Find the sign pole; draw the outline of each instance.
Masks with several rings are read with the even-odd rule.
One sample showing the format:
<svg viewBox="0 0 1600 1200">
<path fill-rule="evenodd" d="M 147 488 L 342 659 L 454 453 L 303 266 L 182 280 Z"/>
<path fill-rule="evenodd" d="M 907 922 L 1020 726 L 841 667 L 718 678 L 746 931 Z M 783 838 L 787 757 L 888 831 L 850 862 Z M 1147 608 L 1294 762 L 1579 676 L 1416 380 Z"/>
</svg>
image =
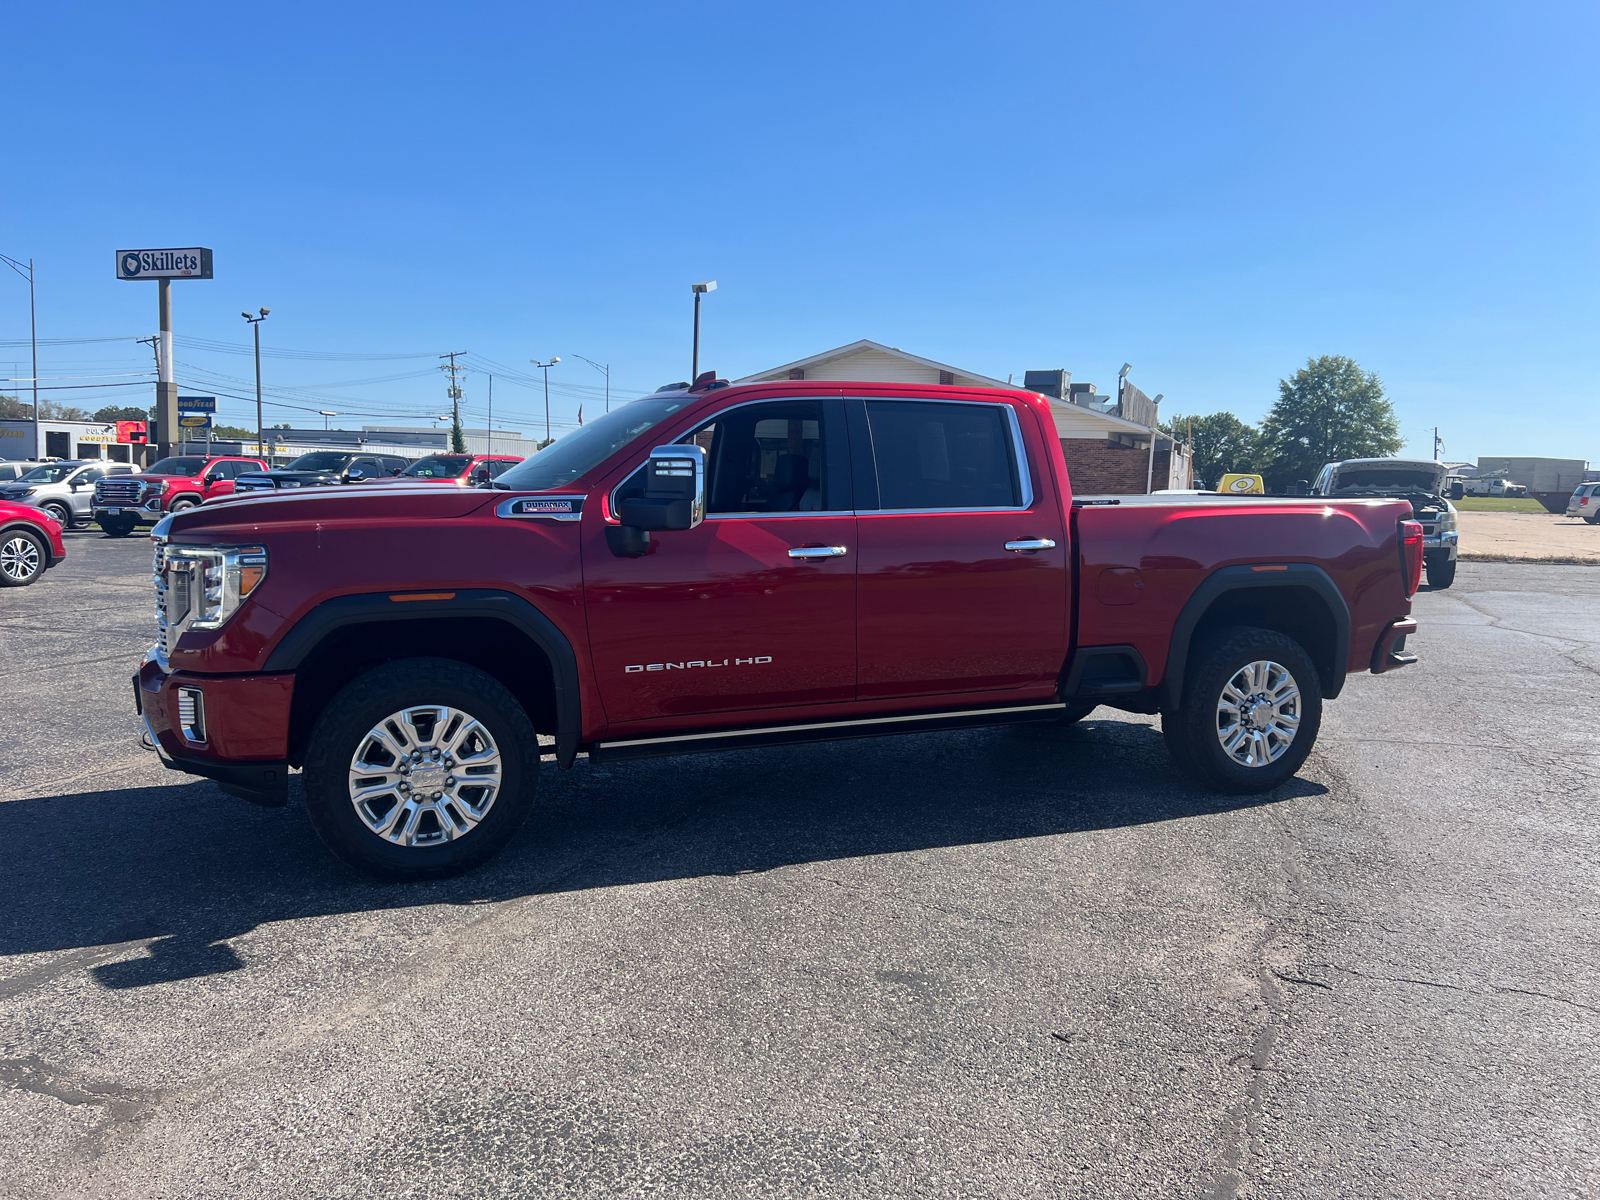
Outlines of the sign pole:
<svg viewBox="0 0 1600 1200">
<path fill-rule="evenodd" d="M 172 376 L 172 330 L 171 279 L 159 278 L 158 284 L 159 328 L 157 400 L 157 417 L 160 427 L 161 440 L 158 453 L 160 457 L 170 456 L 181 443 L 181 432 L 175 437 L 174 432 L 179 430 L 177 402 L 177 388 Z"/>
</svg>

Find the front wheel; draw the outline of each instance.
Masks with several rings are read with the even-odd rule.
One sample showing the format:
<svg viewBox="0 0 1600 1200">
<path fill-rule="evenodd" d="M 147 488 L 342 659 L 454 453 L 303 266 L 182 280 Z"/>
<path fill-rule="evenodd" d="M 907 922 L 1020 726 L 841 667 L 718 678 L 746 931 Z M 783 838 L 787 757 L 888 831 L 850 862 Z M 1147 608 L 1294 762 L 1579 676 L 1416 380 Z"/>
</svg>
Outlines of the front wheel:
<svg viewBox="0 0 1600 1200">
<path fill-rule="evenodd" d="M 1179 708 L 1162 715 L 1163 735 L 1176 764 L 1202 784 L 1223 792 L 1249 794 L 1271 790 L 1294 775 L 1314 745 L 1320 726 L 1321 707 L 1320 684 L 1316 669 L 1302 647 L 1287 635 L 1261 628 L 1243 626 L 1219 631 L 1198 645 L 1192 654 Z"/>
<path fill-rule="evenodd" d="M 36 534 L 20 529 L 14 529 L 0 535 L 0 587 L 22 587 L 33 583 L 44 570 L 47 561 L 44 543 Z"/>
<path fill-rule="evenodd" d="M 313 729 L 303 776 L 306 809 L 317 834 L 334 854 L 353 867 L 386 879 L 411 880 L 446 876 L 476 867 L 503 848 L 526 819 L 537 787 L 540 753 L 536 734 L 524 710 L 502 684 L 484 672 L 452 659 L 416 658 L 386 663 L 361 675 L 332 698 Z"/>
<path fill-rule="evenodd" d="M 168 512 L 172 514 L 176 514 L 194 507 L 198 506 L 199 501 L 191 498 L 184 497 L 173 500 L 169 507 Z"/>
<path fill-rule="evenodd" d="M 135 517 L 107 517 L 98 518 L 98 523 L 105 534 L 114 538 L 128 537 L 138 525 Z"/>
<path fill-rule="evenodd" d="M 47 502 L 39 506 L 50 514 L 64 530 L 71 529 L 73 524 L 71 509 L 67 505 L 57 502 Z"/>
<path fill-rule="evenodd" d="M 1425 560 L 1426 578 L 1431 590 L 1442 590 L 1448 588 L 1453 584 L 1457 569 L 1457 559 L 1442 558 Z"/>
</svg>

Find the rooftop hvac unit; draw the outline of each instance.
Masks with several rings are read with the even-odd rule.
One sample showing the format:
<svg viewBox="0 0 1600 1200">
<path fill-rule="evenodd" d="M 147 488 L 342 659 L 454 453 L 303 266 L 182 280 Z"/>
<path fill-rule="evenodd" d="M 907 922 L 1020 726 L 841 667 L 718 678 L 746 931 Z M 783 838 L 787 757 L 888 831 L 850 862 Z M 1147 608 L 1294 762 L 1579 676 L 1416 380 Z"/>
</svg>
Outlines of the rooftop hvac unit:
<svg viewBox="0 0 1600 1200">
<path fill-rule="evenodd" d="M 1069 371 L 1062 369 L 1054 370 L 1031 370 L 1024 373 L 1024 389 L 1060 400 L 1067 399 L 1071 376 Z"/>
</svg>

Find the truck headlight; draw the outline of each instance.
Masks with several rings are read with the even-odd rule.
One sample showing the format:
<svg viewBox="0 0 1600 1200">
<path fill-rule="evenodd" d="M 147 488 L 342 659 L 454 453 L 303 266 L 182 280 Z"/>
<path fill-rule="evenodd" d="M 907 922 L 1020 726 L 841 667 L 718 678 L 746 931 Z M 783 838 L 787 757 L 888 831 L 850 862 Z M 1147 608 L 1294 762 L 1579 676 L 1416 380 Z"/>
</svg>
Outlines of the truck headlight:
<svg viewBox="0 0 1600 1200">
<path fill-rule="evenodd" d="M 184 623 L 191 629 L 206 630 L 220 628 L 266 577 L 268 560 L 266 548 L 260 545 L 195 547 L 168 545 L 165 558 L 170 570 L 188 570 L 190 578 L 188 597 L 194 613 L 193 619 Z"/>
</svg>

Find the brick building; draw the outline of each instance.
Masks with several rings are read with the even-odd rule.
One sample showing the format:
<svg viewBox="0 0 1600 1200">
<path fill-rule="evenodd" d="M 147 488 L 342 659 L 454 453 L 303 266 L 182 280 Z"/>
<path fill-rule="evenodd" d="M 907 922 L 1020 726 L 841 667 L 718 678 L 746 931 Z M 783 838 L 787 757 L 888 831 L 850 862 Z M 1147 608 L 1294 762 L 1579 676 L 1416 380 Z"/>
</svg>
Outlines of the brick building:
<svg viewBox="0 0 1600 1200">
<path fill-rule="evenodd" d="M 1097 394 L 1093 384 L 1072 384 L 1067 371 L 1026 372 L 1026 387 L 1048 397 L 1075 494 L 1139 494 L 1151 489 L 1191 487 L 1192 473 L 1185 448 L 1156 431 L 1155 453 L 1152 462 L 1151 441 L 1156 406 L 1131 387 L 1124 403 L 1111 403 L 1113 398 Z M 737 384 L 788 379 L 922 383 L 1001 388 L 1017 387 L 1010 379 L 1002 381 L 864 339 L 845 346 L 737 379 Z"/>
</svg>

